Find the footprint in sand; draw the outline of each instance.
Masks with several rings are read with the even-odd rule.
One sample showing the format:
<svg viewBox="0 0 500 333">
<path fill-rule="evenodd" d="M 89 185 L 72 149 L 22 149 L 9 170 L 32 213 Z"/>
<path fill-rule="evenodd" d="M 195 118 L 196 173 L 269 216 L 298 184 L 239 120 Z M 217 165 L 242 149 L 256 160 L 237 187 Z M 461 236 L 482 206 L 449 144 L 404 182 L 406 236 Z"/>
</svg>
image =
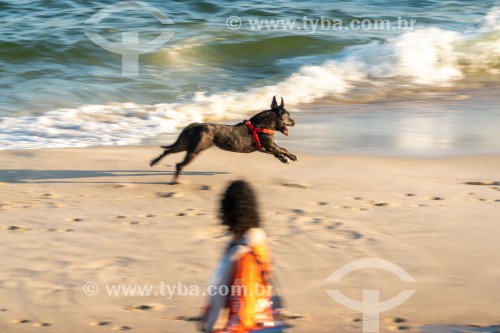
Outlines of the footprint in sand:
<svg viewBox="0 0 500 333">
<path fill-rule="evenodd" d="M 296 320 L 306 318 L 306 316 L 305 315 L 297 314 L 288 313 L 287 315 L 286 313 L 281 315 L 281 316 L 283 319 L 292 320 Z"/>
<path fill-rule="evenodd" d="M 148 226 L 151 225 L 155 225 L 158 223 L 154 222 L 141 222 L 140 225 Z"/>
<path fill-rule="evenodd" d="M 60 228 L 56 230 L 56 232 L 63 233 L 69 232 L 73 232 L 76 230 L 69 228 Z"/>
<path fill-rule="evenodd" d="M 51 232 L 59 232 L 59 233 L 74 232 L 75 230 L 76 229 L 66 228 L 57 228 L 59 229 L 53 228 L 42 228 L 44 229 L 40 229 L 40 231 Z"/>
<path fill-rule="evenodd" d="M 156 193 L 157 197 L 162 198 L 177 198 L 182 196 L 182 194 L 175 192 L 158 192 Z"/>
<path fill-rule="evenodd" d="M 131 264 L 135 263 L 136 261 L 135 259 L 128 257 L 124 257 L 118 256 L 113 259 L 113 263 L 114 263 L 122 267 L 127 267 Z"/>
<path fill-rule="evenodd" d="M 402 330 L 407 331 L 405 330 L 410 330 L 410 326 L 406 325 L 401 325 L 397 326 L 394 326 L 394 328 L 392 327 L 390 328 L 398 330 Z"/>
<path fill-rule="evenodd" d="M 281 186 L 290 187 L 297 188 L 301 188 L 303 189 L 308 187 L 302 184 L 294 183 L 284 183 L 280 185 L 283 185 Z"/>
<path fill-rule="evenodd" d="M 195 209 L 191 208 L 186 208 L 185 211 L 175 214 L 175 216 L 183 217 L 188 216 L 198 216 L 207 215 L 210 214 L 206 211 L 201 210 L 199 211 Z"/>
<path fill-rule="evenodd" d="M 405 323 L 408 321 L 404 318 L 400 317 L 396 317 L 392 318 L 385 318 L 384 321 L 391 323 Z"/>
<path fill-rule="evenodd" d="M 356 231 L 346 230 L 337 230 L 334 232 L 344 238 L 349 239 L 353 239 L 355 240 L 363 238 L 363 235 L 360 233 Z M 343 223 L 336 222 L 340 224 L 337 224 L 331 225 L 325 228 L 330 229 L 335 229 Z"/>
<path fill-rule="evenodd" d="M 389 203 L 383 202 L 375 202 L 374 201 L 373 206 L 380 207 L 384 207 L 389 206 Z"/>
<path fill-rule="evenodd" d="M 142 224 L 138 221 L 132 221 L 130 222 L 126 222 L 123 224 L 134 225 L 138 225 Z"/>
<path fill-rule="evenodd" d="M 488 186 L 496 186 L 500 185 L 500 181 L 473 181 L 469 182 L 465 182 L 464 184 L 469 185 Z"/>
<path fill-rule="evenodd" d="M 131 330 L 132 328 L 128 326 L 115 326 L 111 329 L 113 330 L 120 331 L 124 331 Z"/>
<path fill-rule="evenodd" d="M 355 231 L 350 231 L 352 232 L 349 232 L 351 240 L 352 239 L 359 239 L 363 237 L 364 236 L 360 233 Z"/>
<path fill-rule="evenodd" d="M 200 186 L 199 190 L 207 191 L 212 189 L 211 188 L 209 185 L 208 185 L 204 185 Z"/>
<path fill-rule="evenodd" d="M 439 196 L 434 196 L 430 198 L 430 200 L 441 201 L 439 200 L 444 200 L 444 198 Z"/>
<path fill-rule="evenodd" d="M 187 209 L 186 209 L 182 212 L 175 214 L 175 216 L 184 217 L 191 217 L 197 215 L 206 215 L 206 214 L 201 212 L 194 209 L 189 208 Z"/>
<path fill-rule="evenodd" d="M 0 209 L 7 210 L 12 209 L 15 207 L 11 204 L 13 203 L 7 202 L 3 202 L 5 203 L 0 203 Z"/>
<path fill-rule="evenodd" d="M 330 230 L 335 229 L 342 225 L 344 223 L 338 222 L 334 222 L 334 223 L 329 225 L 325 227 L 325 229 L 329 229 Z"/>
<path fill-rule="evenodd" d="M 201 321 L 201 317 L 197 316 L 190 317 L 188 316 L 177 316 L 173 317 L 163 317 L 160 319 L 167 320 L 174 320 L 190 322 L 194 322 Z"/>
<path fill-rule="evenodd" d="M 306 212 L 304 210 L 300 209 L 293 209 L 291 210 L 294 214 L 299 215 L 304 215 Z"/>
<path fill-rule="evenodd" d="M 69 218 L 64 221 L 70 222 L 74 222 L 76 223 L 81 222 L 84 220 L 81 218 Z"/>
<path fill-rule="evenodd" d="M 14 225 L 7 227 L 7 230 L 12 231 L 17 231 L 22 232 L 32 230 L 32 229 L 25 226 L 19 226 Z"/>
<path fill-rule="evenodd" d="M 112 323 L 108 321 L 94 321 L 89 323 L 90 326 L 106 326 Z"/>
<path fill-rule="evenodd" d="M 131 188 L 135 187 L 133 185 L 125 184 L 114 184 L 110 186 L 113 188 Z"/>
<path fill-rule="evenodd" d="M 328 202 L 320 201 L 315 203 L 320 206 L 324 206 L 330 204 Z"/>
<path fill-rule="evenodd" d="M 34 323 L 30 326 L 37 328 L 48 327 L 52 325 L 50 323 L 42 322 L 36 322 L 38 323 Z"/>
<path fill-rule="evenodd" d="M 390 323 L 388 324 L 392 324 L 390 327 L 389 325 L 389 329 L 394 330 L 399 330 L 403 331 L 406 330 L 410 330 L 411 328 L 408 324 L 404 324 L 408 322 L 407 321 L 405 318 L 399 317 L 396 317 L 392 318 L 385 318 L 384 321 Z M 394 324 L 396 324 L 396 325 L 392 325 Z"/>
<path fill-rule="evenodd" d="M 145 311 L 154 310 L 158 308 L 159 307 L 147 305 L 136 305 L 134 306 L 126 306 L 121 309 L 126 310 L 132 311 L 137 310 Z"/>
<path fill-rule="evenodd" d="M 17 320 L 12 320 L 11 323 L 16 324 L 24 324 L 29 323 L 32 321 L 28 319 L 15 319 Z"/>
</svg>

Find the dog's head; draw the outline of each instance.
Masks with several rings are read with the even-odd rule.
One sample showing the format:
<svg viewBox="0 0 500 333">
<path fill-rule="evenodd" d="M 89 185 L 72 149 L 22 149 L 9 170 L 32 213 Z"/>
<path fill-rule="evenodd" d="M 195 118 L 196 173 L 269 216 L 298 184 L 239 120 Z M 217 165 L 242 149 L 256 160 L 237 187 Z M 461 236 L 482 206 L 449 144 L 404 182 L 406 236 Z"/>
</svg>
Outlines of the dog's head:
<svg viewBox="0 0 500 333">
<path fill-rule="evenodd" d="M 285 106 L 283 98 L 281 98 L 281 103 L 279 106 L 276 101 L 276 96 L 274 96 L 271 105 L 271 110 L 277 114 L 278 116 L 278 120 L 277 124 L 276 129 L 277 130 L 288 136 L 288 127 L 293 127 L 295 124 L 294 120 L 291 118 L 289 113 L 285 108 Z"/>
</svg>

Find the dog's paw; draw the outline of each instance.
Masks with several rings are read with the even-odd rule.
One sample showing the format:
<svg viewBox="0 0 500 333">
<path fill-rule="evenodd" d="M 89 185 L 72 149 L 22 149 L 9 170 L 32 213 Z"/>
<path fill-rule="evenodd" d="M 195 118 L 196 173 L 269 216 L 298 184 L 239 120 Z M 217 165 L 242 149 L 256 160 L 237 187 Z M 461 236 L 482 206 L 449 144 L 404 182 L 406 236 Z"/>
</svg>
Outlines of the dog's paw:
<svg viewBox="0 0 500 333">
<path fill-rule="evenodd" d="M 298 161 L 298 160 L 297 156 L 293 155 L 294 154 L 289 154 L 289 158 L 293 161 Z"/>
<path fill-rule="evenodd" d="M 276 156 L 274 157 L 278 159 L 283 163 L 289 163 L 285 156 L 281 154 L 273 155 Z"/>
<path fill-rule="evenodd" d="M 156 165 L 157 161 L 158 160 L 155 159 L 151 160 L 149 164 L 151 168 L 152 167 L 155 165 Z"/>
</svg>

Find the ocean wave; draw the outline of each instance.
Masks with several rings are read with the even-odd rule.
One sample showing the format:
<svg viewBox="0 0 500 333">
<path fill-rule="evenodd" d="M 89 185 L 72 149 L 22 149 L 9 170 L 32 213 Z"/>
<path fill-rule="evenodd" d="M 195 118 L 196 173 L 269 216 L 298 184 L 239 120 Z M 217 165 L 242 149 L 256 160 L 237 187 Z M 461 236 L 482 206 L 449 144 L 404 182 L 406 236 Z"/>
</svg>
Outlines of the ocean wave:
<svg viewBox="0 0 500 333">
<path fill-rule="evenodd" d="M 229 91 L 212 94 L 197 93 L 188 102 L 150 105 L 134 103 L 118 103 L 103 105 L 85 105 L 78 108 L 50 111 L 38 116 L 6 117 L 0 120 L 0 149 L 18 149 L 52 147 L 78 147 L 96 145 L 117 145 L 138 144 L 145 138 L 171 132 L 191 122 L 202 121 L 217 121 L 225 119 L 242 119 L 254 112 L 266 108 L 272 95 L 284 96 L 288 107 L 311 103 L 320 98 L 337 97 L 344 98 L 361 86 L 364 94 L 373 94 L 374 90 L 388 92 L 404 88 L 411 90 L 432 90 L 438 87 L 452 87 L 458 82 L 464 82 L 470 74 L 484 73 L 488 75 L 498 75 L 500 67 L 500 10 L 495 6 L 487 15 L 484 22 L 475 32 L 461 33 L 434 27 L 405 32 L 394 39 L 362 45 L 346 47 L 338 59 L 327 61 L 320 65 L 302 67 L 295 73 L 275 84 L 251 88 L 241 92 Z"/>
</svg>

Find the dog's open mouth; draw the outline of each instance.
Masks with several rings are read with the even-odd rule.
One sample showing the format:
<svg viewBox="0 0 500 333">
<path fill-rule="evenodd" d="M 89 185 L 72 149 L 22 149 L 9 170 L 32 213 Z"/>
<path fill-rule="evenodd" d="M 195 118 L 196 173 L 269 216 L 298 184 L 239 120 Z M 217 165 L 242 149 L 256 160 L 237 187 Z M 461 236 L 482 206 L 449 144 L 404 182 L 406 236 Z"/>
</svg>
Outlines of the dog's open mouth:
<svg viewBox="0 0 500 333">
<path fill-rule="evenodd" d="M 281 131 L 284 135 L 288 136 L 288 127 L 286 126 L 284 126 Z"/>
</svg>

